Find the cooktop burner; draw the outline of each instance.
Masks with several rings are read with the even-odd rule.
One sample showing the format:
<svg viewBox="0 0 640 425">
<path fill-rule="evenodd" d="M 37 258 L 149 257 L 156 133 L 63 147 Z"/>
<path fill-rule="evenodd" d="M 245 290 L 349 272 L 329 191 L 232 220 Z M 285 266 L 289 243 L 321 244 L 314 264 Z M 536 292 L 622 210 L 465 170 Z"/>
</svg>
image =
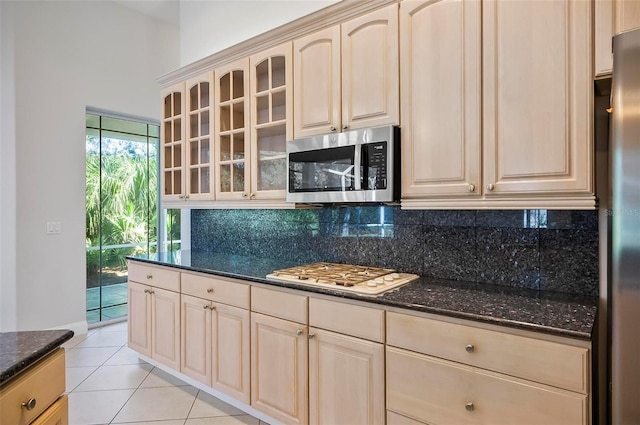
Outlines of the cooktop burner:
<svg viewBox="0 0 640 425">
<path fill-rule="evenodd" d="M 277 281 L 328 288 L 335 290 L 359 293 L 365 295 L 377 295 L 406 284 L 418 278 L 415 274 L 398 273 L 392 269 L 322 262 L 277 270 L 265 277 Z"/>
</svg>

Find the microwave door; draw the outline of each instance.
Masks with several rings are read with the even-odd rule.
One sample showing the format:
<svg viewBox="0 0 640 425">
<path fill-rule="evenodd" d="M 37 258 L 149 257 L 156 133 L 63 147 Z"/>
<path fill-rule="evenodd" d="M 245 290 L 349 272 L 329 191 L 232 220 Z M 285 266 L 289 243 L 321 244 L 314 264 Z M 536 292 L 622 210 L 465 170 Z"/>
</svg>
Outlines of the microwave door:
<svg viewBox="0 0 640 425">
<path fill-rule="evenodd" d="M 357 190 L 360 185 L 355 172 L 355 146 L 350 146 L 327 149 L 289 153 L 289 192 L 341 192 Z"/>
</svg>

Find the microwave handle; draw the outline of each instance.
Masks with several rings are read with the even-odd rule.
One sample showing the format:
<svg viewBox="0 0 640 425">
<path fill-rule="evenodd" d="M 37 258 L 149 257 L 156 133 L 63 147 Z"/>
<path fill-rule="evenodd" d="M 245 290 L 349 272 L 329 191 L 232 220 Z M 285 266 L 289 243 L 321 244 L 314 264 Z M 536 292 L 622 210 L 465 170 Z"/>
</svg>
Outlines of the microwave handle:
<svg viewBox="0 0 640 425">
<path fill-rule="evenodd" d="M 363 157 L 362 156 L 362 149 L 357 145 L 355 150 L 354 148 L 354 170 L 355 190 L 358 191 L 362 190 L 362 178 L 361 174 Z"/>
</svg>

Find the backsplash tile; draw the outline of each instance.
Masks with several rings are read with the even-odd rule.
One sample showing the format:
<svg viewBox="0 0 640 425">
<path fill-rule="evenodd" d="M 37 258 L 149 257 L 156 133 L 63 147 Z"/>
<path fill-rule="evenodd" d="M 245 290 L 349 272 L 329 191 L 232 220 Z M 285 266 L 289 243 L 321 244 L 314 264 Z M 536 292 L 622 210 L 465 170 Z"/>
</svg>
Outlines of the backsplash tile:
<svg viewBox="0 0 640 425">
<path fill-rule="evenodd" d="M 384 206 L 360 206 L 299 210 L 192 210 L 192 250 L 282 259 L 302 263 L 324 261 L 359 264 L 390 268 L 431 277 L 570 293 L 593 295 L 598 293 L 598 211 L 506 210 L 487 211 L 402 210 L 398 207 Z"/>
</svg>

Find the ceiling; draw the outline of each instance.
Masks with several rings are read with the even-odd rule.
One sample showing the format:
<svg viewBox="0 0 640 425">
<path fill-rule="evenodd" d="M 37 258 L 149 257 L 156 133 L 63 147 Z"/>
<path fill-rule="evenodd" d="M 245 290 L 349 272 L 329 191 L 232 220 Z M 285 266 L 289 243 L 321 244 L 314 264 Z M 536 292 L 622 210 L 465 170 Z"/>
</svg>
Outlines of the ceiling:
<svg viewBox="0 0 640 425">
<path fill-rule="evenodd" d="M 179 25 L 180 17 L 180 0 L 111 0 L 117 3 L 146 15 L 177 26 Z"/>
</svg>

